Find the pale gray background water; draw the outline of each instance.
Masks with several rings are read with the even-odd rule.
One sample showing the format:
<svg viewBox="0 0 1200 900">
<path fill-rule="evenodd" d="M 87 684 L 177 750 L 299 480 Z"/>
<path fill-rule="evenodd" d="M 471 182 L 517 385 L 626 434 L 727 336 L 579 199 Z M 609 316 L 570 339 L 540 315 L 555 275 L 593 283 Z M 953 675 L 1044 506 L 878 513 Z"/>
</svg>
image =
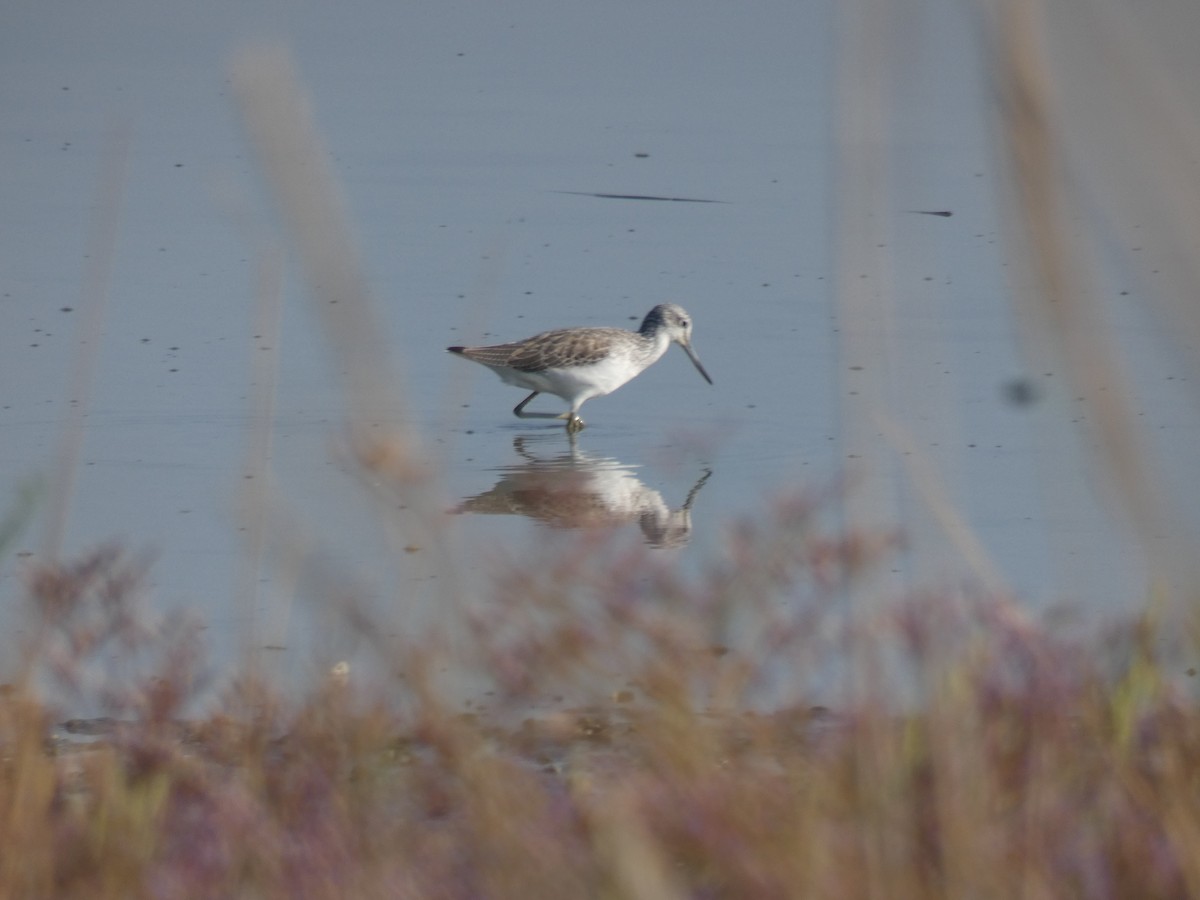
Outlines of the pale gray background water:
<svg viewBox="0 0 1200 900">
<path fill-rule="evenodd" d="M 133 126 L 113 277 L 67 543 L 76 552 L 111 537 L 159 554 L 152 575 L 154 604 L 202 615 L 215 656 L 231 659 L 251 617 L 235 600 L 242 547 L 235 505 L 252 417 L 257 239 L 273 222 L 230 95 L 227 66 L 234 51 L 263 39 L 290 44 L 340 176 L 368 275 L 422 440 L 439 461 L 446 508 L 489 489 L 514 469 L 567 453 L 565 435 L 510 416 L 521 393 L 442 351 L 450 343 L 515 339 L 553 326 L 635 324 L 655 302 L 678 301 L 695 316 L 695 346 L 716 384 L 706 385 L 678 350 L 615 395 L 587 403 L 579 451 L 680 505 L 705 470 L 713 473 L 694 499 L 691 542 L 667 552 L 692 569 L 716 552 L 732 517 L 761 517 L 774 498 L 795 485 L 828 485 L 842 473 L 839 337 L 833 259 L 836 8 L 827 3 L 360 2 L 19 4 L 5 11 L 0 36 L 0 485 L 8 499 L 24 479 L 54 476 L 53 457 L 70 405 L 68 378 L 80 339 L 81 295 L 106 143 L 123 122 Z M 890 204 L 874 211 L 897 240 L 886 248 L 896 300 L 895 342 L 906 355 L 895 414 L 946 478 L 956 503 L 1016 593 L 1036 611 L 1070 600 L 1102 613 L 1141 602 L 1145 574 L 1096 500 L 1099 475 L 1080 459 L 1072 508 L 1051 508 L 1036 451 L 1037 412 L 1006 402 L 1005 385 L 1026 374 L 1016 346 L 994 197 L 997 181 L 979 55 L 970 24 L 954 4 L 913 4 L 896 86 Z M 366 573 L 386 550 L 336 449 L 344 410 L 296 266 L 288 267 L 273 459 L 280 493 L 332 554 Z M 1131 320 L 1127 335 L 1149 388 L 1141 403 L 1148 426 L 1195 445 L 1196 419 L 1179 400 L 1185 373 L 1155 351 L 1153 331 Z M 547 528 L 518 516 L 462 516 L 454 528 L 472 572 L 485 572 L 489 555 L 519 554 Z M 36 553 L 44 521 L 38 517 L 0 563 L 0 587 L 11 623 L 23 565 Z M 305 617 L 272 620 L 268 573 L 254 643 L 299 647 Z M 416 596 L 431 574 L 418 553 L 398 568 Z M 588 192 L 695 198 L 716 204 L 599 199 Z M 913 214 L 912 210 L 954 210 L 950 219 Z M 901 514 L 919 505 L 910 490 Z"/>
</svg>

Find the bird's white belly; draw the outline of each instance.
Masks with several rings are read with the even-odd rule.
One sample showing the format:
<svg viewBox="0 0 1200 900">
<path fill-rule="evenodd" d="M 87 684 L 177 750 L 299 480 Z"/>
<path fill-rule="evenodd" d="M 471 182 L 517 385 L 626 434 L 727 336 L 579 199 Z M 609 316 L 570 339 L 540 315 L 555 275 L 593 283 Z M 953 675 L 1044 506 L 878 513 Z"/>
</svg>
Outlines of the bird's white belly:
<svg viewBox="0 0 1200 900">
<path fill-rule="evenodd" d="M 527 389 L 556 395 L 570 402 L 581 402 L 592 397 L 608 394 L 627 382 L 641 371 L 626 356 L 616 356 L 586 365 L 549 369 L 539 372 L 526 372 L 510 369 L 497 370 L 501 378 L 507 383 Z"/>
</svg>

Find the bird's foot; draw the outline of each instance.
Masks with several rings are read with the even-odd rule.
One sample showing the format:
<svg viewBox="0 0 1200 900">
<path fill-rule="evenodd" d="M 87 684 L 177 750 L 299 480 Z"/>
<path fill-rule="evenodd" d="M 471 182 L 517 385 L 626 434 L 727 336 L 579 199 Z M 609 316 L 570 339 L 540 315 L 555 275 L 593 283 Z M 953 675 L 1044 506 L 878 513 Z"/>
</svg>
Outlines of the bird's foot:
<svg viewBox="0 0 1200 900">
<path fill-rule="evenodd" d="M 566 426 L 567 433 L 572 435 L 576 434 L 585 427 L 585 423 L 582 418 L 575 414 L 571 414 L 567 419 Z"/>
</svg>

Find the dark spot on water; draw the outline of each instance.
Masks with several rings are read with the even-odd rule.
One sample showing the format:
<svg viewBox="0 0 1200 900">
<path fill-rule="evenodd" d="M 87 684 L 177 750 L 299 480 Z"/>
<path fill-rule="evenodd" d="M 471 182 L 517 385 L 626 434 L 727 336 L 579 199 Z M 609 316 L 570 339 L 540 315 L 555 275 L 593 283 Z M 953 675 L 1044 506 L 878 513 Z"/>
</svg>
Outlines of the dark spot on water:
<svg viewBox="0 0 1200 900">
<path fill-rule="evenodd" d="M 596 198 L 607 199 L 695 203 L 726 203 L 726 201 L 711 199 L 652 195 L 610 193 L 562 190 L 551 191 L 557 193 L 592 197 Z"/>
<path fill-rule="evenodd" d="M 1037 385 L 1031 380 L 1027 378 L 1015 378 L 1004 384 L 1002 388 L 1002 393 L 1006 401 L 1015 407 L 1024 407 L 1031 406 L 1039 400 L 1041 392 Z"/>
</svg>

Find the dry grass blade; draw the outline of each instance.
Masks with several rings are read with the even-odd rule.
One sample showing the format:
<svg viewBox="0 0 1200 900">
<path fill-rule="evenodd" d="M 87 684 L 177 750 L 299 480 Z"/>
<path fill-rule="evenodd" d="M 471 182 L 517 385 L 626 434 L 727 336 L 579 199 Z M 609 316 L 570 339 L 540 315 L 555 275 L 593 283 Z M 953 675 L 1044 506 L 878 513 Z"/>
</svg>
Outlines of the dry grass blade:
<svg viewBox="0 0 1200 900">
<path fill-rule="evenodd" d="M 340 373 L 344 373 L 350 448 L 393 541 L 399 560 L 406 546 L 425 546 L 446 597 L 456 595 L 454 562 L 447 547 L 442 508 L 430 467 L 404 411 L 402 384 L 395 373 L 356 249 L 347 212 L 309 103 L 289 53 L 282 46 L 248 48 L 233 61 L 232 77 L 246 129 L 301 265 Z"/>
<path fill-rule="evenodd" d="M 52 486 L 42 558 L 51 562 L 58 558 L 66 531 L 77 471 L 85 433 L 84 425 L 89 409 L 90 390 L 94 380 L 100 348 L 119 231 L 119 215 L 125 187 L 133 128 L 126 124 L 113 129 L 104 156 L 104 165 L 99 181 L 99 198 L 91 224 L 87 269 L 84 277 L 81 304 L 85 312 L 79 328 L 79 352 L 75 357 L 69 383 L 69 414 L 64 425 L 57 463 L 51 481 Z"/>
<path fill-rule="evenodd" d="M 281 47 L 247 49 L 233 62 L 233 79 L 248 134 L 261 159 L 261 168 L 281 209 L 283 224 L 292 240 L 341 372 L 347 373 L 346 399 L 353 427 L 364 428 L 371 423 L 390 423 L 399 412 L 397 385 L 356 250 L 344 202 L 333 175 L 308 99 L 303 91 L 289 54 Z"/>
<path fill-rule="evenodd" d="M 1084 206 L 1079 195 L 1089 188 L 1079 155 L 1067 152 L 1072 138 L 1070 96 L 1048 66 L 1047 27 L 1036 3 L 1026 0 L 1001 6 L 991 24 L 994 84 L 999 102 L 999 132 L 1012 175 L 1014 242 L 1037 285 L 1037 291 L 1017 292 L 1019 313 L 1028 351 L 1043 371 L 1055 360 L 1063 366 L 1075 391 L 1086 401 L 1095 428 L 1092 442 L 1114 491 L 1160 584 L 1182 586 L 1185 597 L 1200 583 L 1188 529 L 1168 503 L 1169 487 L 1161 483 L 1130 393 L 1130 381 L 1118 341 L 1104 315 L 1092 275 L 1099 267 L 1096 233 L 1104 228 L 1094 221 L 1086 236 L 1074 224 Z M 1129 153 L 1122 168 L 1107 170 L 1111 180 L 1127 183 L 1140 180 L 1141 154 Z M 1096 29 L 1095 18 L 1082 13 L 1071 24 L 1071 29 Z M 1136 111 L 1120 107 L 1106 111 L 1114 122 Z M 1200 293 L 1200 280 L 1189 284 L 1191 294 Z M 1097 44 L 1088 42 L 1088 55 L 1096 54 Z M 1191 149 L 1191 159 L 1200 151 L 1199 144 Z"/>
</svg>

